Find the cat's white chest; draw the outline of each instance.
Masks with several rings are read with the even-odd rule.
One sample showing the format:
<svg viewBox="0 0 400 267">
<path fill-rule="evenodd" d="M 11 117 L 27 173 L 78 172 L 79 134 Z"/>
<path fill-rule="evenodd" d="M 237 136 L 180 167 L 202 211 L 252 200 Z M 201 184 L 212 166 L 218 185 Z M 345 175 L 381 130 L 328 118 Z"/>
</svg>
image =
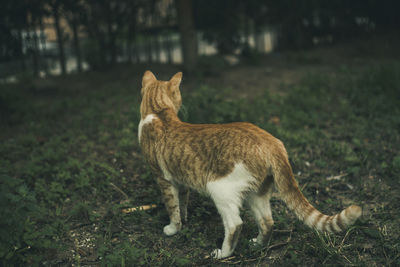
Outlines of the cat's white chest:
<svg viewBox="0 0 400 267">
<path fill-rule="evenodd" d="M 152 123 L 153 119 L 157 118 L 155 114 L 151 114 L 147 115 L 144 119 L 141 119 L 139 124 L 138 131 L 138 138 L 140 144 L 142 133 L 143 127 L 144 125 Z"/>
</svg>

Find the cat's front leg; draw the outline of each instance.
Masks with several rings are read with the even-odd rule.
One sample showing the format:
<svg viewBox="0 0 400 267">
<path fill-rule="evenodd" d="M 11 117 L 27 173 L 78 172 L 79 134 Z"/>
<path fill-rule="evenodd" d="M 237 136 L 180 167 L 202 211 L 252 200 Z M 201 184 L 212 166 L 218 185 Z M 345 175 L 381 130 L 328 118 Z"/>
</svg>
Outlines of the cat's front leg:
<svg viewBox="0 0 400 267">
<path fill-rule="evenodd" d="M 174 235 L 180 230 L 182 226 L 180 213 L 179 196 L 179 192 L 177 186 L 163 178 L 158 178 L 158 182 L 163 198 L 164 203 L 170 218 L 170 224 L 164 227 L 163 232 L 168 236 Z"/>
</svg>

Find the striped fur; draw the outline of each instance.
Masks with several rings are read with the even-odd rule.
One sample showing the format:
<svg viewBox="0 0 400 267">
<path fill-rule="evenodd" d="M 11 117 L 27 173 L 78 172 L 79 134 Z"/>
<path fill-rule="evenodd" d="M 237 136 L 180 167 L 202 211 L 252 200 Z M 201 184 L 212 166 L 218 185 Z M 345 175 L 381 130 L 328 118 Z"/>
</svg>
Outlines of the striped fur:
<svg viewBox="0 0 400 267">
<path fill-rule="evenodd" d="M 258 223 L 259 235 L 253 240 L 261 244 L 269 238 L 273 224 L 269 201 L 274 183 L 288 207 L 307 225 L 320 231 L 339 232 L 351 225 L 361 214 L 361 208 L 353 205 L 333 216 L 323 215 L 311 205 L 301 192 L 293 175 L 285 147 L 282 142 L 258 127 L 249 123 L 209 124 L 191 124 L 180 121 L 177 114 L 181 104 L 181 96 L 179 88 L 183 73 L 176 73 L 169 81 L 158 81 L 150 71 L 146 71 L 143 77 L 142 86 L 141 119 L 138 136 L 142 152 L 158 181 L 170 219 L 170 224 L 164 227 L 164 233 L 168 235 L 174 234 L 181 229 L 181 217 L 186 218 L 188 192 L 186 187 L 208 193 L 213 200 L 223 220 L 225 231 L 225 236 L 222 248 L 213 251 L 214 258 L 222 258 L 231 255 L 236 245 L 242 223 L 239 212 L 243 202 L 248 202 Z"/>
</svg>

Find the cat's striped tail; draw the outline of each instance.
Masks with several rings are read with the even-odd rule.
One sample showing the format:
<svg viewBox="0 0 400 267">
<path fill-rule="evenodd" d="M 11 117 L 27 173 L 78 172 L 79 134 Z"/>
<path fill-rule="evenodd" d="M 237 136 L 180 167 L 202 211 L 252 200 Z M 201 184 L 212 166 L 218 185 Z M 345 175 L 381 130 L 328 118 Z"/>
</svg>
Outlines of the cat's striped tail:
<svg viewBox="0 0 400 267">
<path fill-rule="evenodd" d="M 290 165 L 286 157 L 284 157 L 279 159 L 279 164 L 274 164 L 273 168 L 275 185 L 280 193 L 282 199 L 287 205 L 297 216 L 301 220 L 310 227 L 320 231 L 337 232 L 343 231 L 355 222 L 361 215 L 362 211 L 360 207 L 355 205 L 350 206 L 339 213 L 335 215 L 331 216 L 324 215 L 312 206 L 304 196 L 300 190 L 295 179 Z"/>
</svg>

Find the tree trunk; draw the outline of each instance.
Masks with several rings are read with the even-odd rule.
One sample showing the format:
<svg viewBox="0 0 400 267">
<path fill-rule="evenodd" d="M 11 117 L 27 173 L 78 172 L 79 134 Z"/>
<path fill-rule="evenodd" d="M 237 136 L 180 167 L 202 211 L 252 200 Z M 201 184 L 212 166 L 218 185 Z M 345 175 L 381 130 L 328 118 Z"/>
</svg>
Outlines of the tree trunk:
<svg viewBox="0 0 400 267">
<path fill-rule="evenodd" d="M 164 47 L 166 52 L 167 58 L 167 63 L 170 64 L 172 63 L 172 58 L 171 39 L 169 34 L 168 32 L 165 36 L 164 41 Z"/>
<path fill-rule="evenodd" d="M 99 27 L 96 27 L 96 25 L 90 24 L 90 28 L 92 29 L 92 38 L 96 41 L 97 45 L 95 48 L 96 51 L 93 54 L 92 62 L 90 67 L 98 69 L 103 68 L 104 68 L 107 62 L 107 51 L 106 46 L 105 35 L 104 33 L 100 31 Z"/>
<path fill-rule="evenodd" d="M 132 43 L 134 36 L 134 28 L 130 23 L 128 26 L 127 41 L 127 61 L 130 63 L 132 63 L 133 58 L 132 51 L 133 46 Z"/>
<path fill-rule="evenodd" d="M 126 44 L 126 49 L 124 50 L 126 50 L 125 54 L 127 63 L 132 63 L 132 55 L 131 51 L 132 47 L 131 42 L 128 38 Z"/>
<path fill-rule="evenodd" d="M 251 26 L 251 22 L 250 18 L 247 18 L 246 16 L 245 21 L 245 45 L 246 49 L 249 49 L 250 45 L 250 38 L 251 34 L 250 32 Z"/>
<path fill-rule="evenodd" d="M 183 57 L 183 63 L 185 71 L 189 73 L 193 72 L 196 68 L 198 52 L 198 47 L 197 36 L 196 31 L 194 27 L 194 21 L 192 4 L 192 0 L 177 0 L 176 3 L 178 15 L 178 20 L 180 33 L 181 39 L 180 37 L 182 47 Z"/>
<path fill-rule="evenodd" d="M 133 48 L 132 56 L 133 54 L 133 61 L 136 63 L 140 63 L 141 59 L 140 60 L 139 49 L 139 45 L 137 43 L 136 39 L 132 39 L 134 40 L 132 50 Z"/>
<path fill-rule="evenodd" d="M 43 18 L 40 18 L 40 42 L 42 46 L 42 50 L 44 51 L 44 54 L 46 54 L 47 47 L 46 46 L 46 41 L 44 27 L 43 22 Z M 46 57 L 46 56 L 41 58 L 41 62 L 44 70 L 46 74 L 46 76 L 49 75 L 49 71 L 48 64 Z"/>
<path fill-rule="evenodd" d="M 158 34 L 154 35 L 152 39 L 153 39 L 154 48 L 155 52 L 155 61 L 159 63 L 161 62 L 161 52 L 159 38 Z"/>
<path fill-rule="evenodd" d="M 26 64 L 24 51 L 24 47 L 23 47 L 25 42 L 24 42 L 22 34 L 22 28 L 19 28 L 18 31 L 19 44 L 19 48 L 21 67 L 22 71 L 25 72 L 26 70 Z"/>
<path fill-rule="evenodd" d="M 109 5 L 107 5 L 108 10 L 107 14 L 107 35 L 108 45 L 107 49 L 110 56 L 110 64 L 113 65 L 116 63 L 116 34 L 114 29 L 113 31 L 113 25 L 112 27 L 113 21 L 112 17 L 113 11 L 110 3 Z"/>
<path fill-rule="evenodd" d="M 115 33 L 111 33 L 110 38 L 109 48 L 110 56 L 110 62 L 113 66 L 117 61 L 117 55 L 116 38 Z"/>
<path fill-rule="evenodd" d="M 80 48 L 80 42 L 78 34 L 78 26 L 76 16 L 75 14 L 72 14 L 72 21 L 73 39 L 73 43 L 76 56 L 77 64 L 77 68 L 78 72 L 82 72 L 82 60 Z"/>
<path fill-rule="evenodd" d="M 98 52 L 98 60 L 97 64 L 98 64 L 97 68 L 104 68 L 105 66 L 108 62 L 107 52 L 106 45 L 105 36 L 99 31 L 97 35 L 97 42 L 99 47 Z"/>
<path fill-rule="evenodd" d="M 36 31 L 33 31 L 33 37 L 32 35 L 33 45 L 33 54 L 32 52 L 33 68 L 34 76 L 37 77 L 39 77 L 39 55 L 38 40 L 37 36 Z M 33 27 L 34 30 L 37 27 Z"/>
<path fill-rule="evenodd" d="M 64 75 L 66 74 L 66 64 L 64 46 L 63 37 L 63 33 L 61 28 L 60 25 L 59 18 L 60 20 L 58 6 L 54 6 L 53 9 L 53 13 L 57 37 L 58 48 L 59 52 L 59 57 L 61 69 L 61 74 Z"/>
<path fill-rule="evenodd" d="M 130 30 L 128 30 L 128 33 L 126 45 L 126 49 L 127 61 L 128 63 L 132 63 L 132 40 Z"/>
<path fill-rule="evenodd" d="M 150 34 L 145 34 L 146 38 L 145 47 L 147 59 L 148 63 L 152 63 L 153 61 L 152 55 L 153 51 L 152 42 Z"/>
</svg>

